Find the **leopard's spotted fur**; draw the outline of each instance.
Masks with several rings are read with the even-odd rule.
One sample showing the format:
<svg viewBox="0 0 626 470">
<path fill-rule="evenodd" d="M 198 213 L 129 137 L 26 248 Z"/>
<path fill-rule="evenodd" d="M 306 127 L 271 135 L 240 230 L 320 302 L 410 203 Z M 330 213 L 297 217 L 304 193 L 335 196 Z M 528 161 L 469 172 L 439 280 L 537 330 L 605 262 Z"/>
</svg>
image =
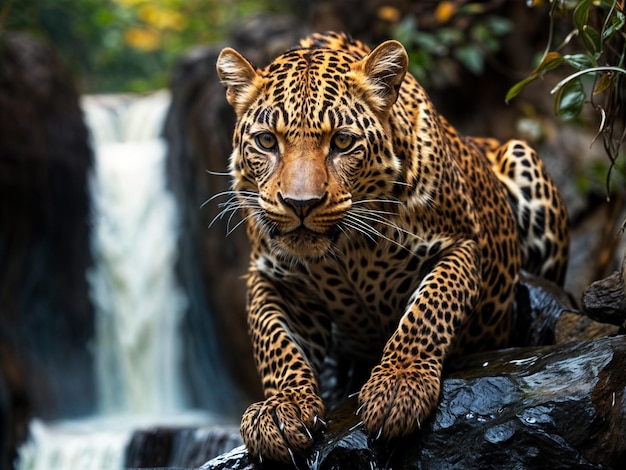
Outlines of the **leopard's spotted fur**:
<svg viewBox="0 0 626 470">
<path fill-rule="evenodd" d="M 258 457 L 289 461 L 291 452 L 303 453 L 312 445 L 315 427 L 324 413 L 318 382 L 319 370 L 332 343 L 355 356 L 374 357 L 379 361 L 359 393 L 360 417 L 373 436 L 389 440 L 418 430 L 437 403 L 444 360 L 452 353 L 506 346 L 512 328 L 512 302 L 519 272 L 522 268 L 562 283 L 568 252 L 567 214 L 558 192 L 536 154 L 524 141 L 501 142 L 461 136 L 433 107 L 421 86 L 408 74 L 406 50 L 396 41 L 387 41 L 372 51 L 342 34 L 328 33 L 310 36 L 259 71 L 234 50 L 226 48 L 218 58 L 218 72 L 237 115 L 231 164 L 237 203 L 232 200 L 225 210 L 240 209 L 246 218 L 252 250 L 248 281 L 249 327 L 266 400 L 250 406 L 242 418 L 241 433 L 249 451 Z"/>
</svg>

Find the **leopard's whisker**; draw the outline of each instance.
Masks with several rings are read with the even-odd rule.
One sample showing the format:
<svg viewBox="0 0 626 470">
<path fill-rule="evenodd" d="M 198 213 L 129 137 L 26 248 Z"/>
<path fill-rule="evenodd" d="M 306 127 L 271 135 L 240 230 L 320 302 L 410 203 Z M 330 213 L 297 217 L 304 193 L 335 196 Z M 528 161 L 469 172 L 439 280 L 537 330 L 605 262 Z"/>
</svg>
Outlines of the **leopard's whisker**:
<svg viewBox="0 0 626 470">
<path fill-rule="evenodd" d="M 256 216 L 262 211 L 258 210 L 254 210 L 256 211 L 252 211 L 247 215 L 240 220 L 235 226 L 231 228 L 227 231 L 226 236 L 228 236 L 235 230 L 244 223 L 251 218 Z M 230 217 L 229 220 L 230 222 Z"/>
<path fill-rule="evenodd" d="M 232 197 L 240 197 L 244 198 L 251 197 L 258 197 L 258 194 L 250 191 L 226 190 L 221 192 L 214 194 L 201 204 L 200 208 L 204 208 L 209 203 L 217 198 L 228 195 Z"/>
<path fill-rule="evenodd" d="M 256 217 L 258 224 L 259 231 L 261 236 L 269 236 L 273 229 L 277 228 L 277 223 L 268 221 L 266 218 L 262 217 L 262 211 L 263 210 L 259 209 L 252 214 Z"/>
<path fill-rule="evenodd" d="M 360 200 L 352 201 L 352 205 L 357 205 L 369 203 L 385 203 L 398 204 L 402 204 L 402 201 L 395 199 L 364 199 Z"/>
<path fill-rule="evenodd" d="M 341 223 L 344 224 L 348 227 L 362 234 L 368 238 L 373 242 L 376 242 L 376 238 L 371 234 L 369 232 L 367 229 L 371 229 L 372 228 L 365 224 L 365 228 L 358 224 L 353 221 L 347 221 L 345 220 Z"/>
<path fill-rule="evenodd" d="M 365 222 L 357 218 L 350 214 L 345 217 L 350 220 L 349 224 L 344 221 L 348 226 L 367 236 L 371 240 L 376 243 L 376 238 L 381 238 L 398 247 L 409 252 L 409 248 L 395 240 L 386 236 L 376 229 Z"/>
<path fill-rule="evenodd" d="M 384 218 L 376 211 L 368 209 L 360 208 L 351 210 L 364 219 L 379 223 L 387 226 L 393 229 L 399 233 L 402 233 L 408 236 L 413 237 L 419 240 L 424 241 L 424 239 L 416 234 L 406 230 Z"/>
<path fill-rule="evenodd" d="M 205 168 L 205 172 L 208 174 L 216 176 L 222 176 L 229 177 L 233 175 L 229 172 L 219 172 L 206 169 Z"/>
<path fill-rule="evenodd" d="M 352 211 L 357 213 L 360 218 L 363 219 L 381 224 L 389 227 L 399 232 L 411 235 L 411 233 L 402 228 L 386 219 L 381 216 L 381 215 L 367 211 L 358 211 Z"/>
<path fill-rule="evenodd" d="M 369 213 L 383 215 L 394 215 L 398 214 L 396 212 L 381 210 L 366 208 L 358 207 L 354 208 L 350 209 L 354 212 L 365 213 Z"/>
<path fill-rule="evenodd" d="M 348 214 L 343 222 L 349 227 L 354 229 L 358 231 L 369 238 L 371 241 L 376 242 L 376 238 L 381 238 L 385 236 L 373 227 L 362 220 L 353 216 L 350 214 Z"/>
<path fill-rule="evenodd" d="M 226 224 L 227 230 L 227 235 L 230 233 L 241 224 L 239 223 L 231 230 L 230 225 L 235 214 L 241 210 L 249 210 L 254 211 L 259 209 L 258 194 L 251 191 L 245 191 L 227 190 L 216 194 L 203 203 L 201 207 L 203 207 L 210 202 L 219 197 L 230 196 L 229 199 L 218 204 L 220 211 L 213 217 L 208 226 L 209 228 L 213 226 L 217 220 L 221 220 L 230 213 Z"/>
<path fill-rule="evenodd" d="M 405 250 L 409 251 L 409 248 L 403 244 L 385 235 L 362 219 L 370 220 L 376 222 L 386 225 L 399 232 L 402 232 L 420 239 L 420 237 L 405 231 L 399 227 L 383 219 L 372 217 L 366 217 L 362 216 L 358 217 L 356 215 L 348 213 L 344 220 L 347 219 L 353 224 L 352 227 L 355 228 L 353 223 L 357 222 L 361 228 L 360 232 L 365 234 L 364 230 L 376 236 L 376 237 L 384 239 L 393 244 Z"/>
<path fill-rule="evenodd" d="M 226 224 L 227 232 L 227 237 L 232 231 L 230 230 L 230 226 L 233 218 L 238 212 L 239 211 L 235 209 L 233 210 L 232 210 L 230 215 L 227 220 Z"/>
<path fill-rule="evenodd" d="M 240 202 L 232 202 L 234 203 L 227 205 L 229 206 L 223 208 L 218 214 L 214 216 L 208 226 L 210 229 L 217 220 L 221 220 L 230 212 L 232 213 L 228 220 L 230 221 L 233 215 L 241 209 L 250 209 L 250 210 L 259 208 L 259 206 L 254 204 L 244 204 Z"/>
</svg>

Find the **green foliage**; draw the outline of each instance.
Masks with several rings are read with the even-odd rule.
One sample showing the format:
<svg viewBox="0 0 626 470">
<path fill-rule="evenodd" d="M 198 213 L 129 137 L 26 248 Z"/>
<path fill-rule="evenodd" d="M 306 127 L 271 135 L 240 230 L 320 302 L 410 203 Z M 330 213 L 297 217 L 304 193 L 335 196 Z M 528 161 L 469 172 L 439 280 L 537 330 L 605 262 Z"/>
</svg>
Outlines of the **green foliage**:
<svg viewBox="0 0 626 470">
<path fill-rule="evenodd" d="M 483 3 L 468 3 L 459 8 L 455 2 L 441 1 L 435 12 L 435 18 L 439 23 L 438 27 L 427 30 L 420 29 L 417 17 L 413 15 L 406 15 L 392 30 L 392 36 L 404 44 L 409 54 L 410 71 L 420 81 L 425 84 L 433 81 L 432 72 L 446 67 L 439 67 L 440 63 L 446 62 L 449 67 L 451 58 L 454 64 L 459 64 L 476 75 L 481 75 L 484 71 L 486 58 L 500 49 L 502 37 L 512 30 L 514 24 L 508 19 L 486 11 Z"/>
<path fill-rule="evenodd" d="M 46 39 L 55 46 L 76 77 L 79 77 L 84 92 L 140 92 L 166 86 L 171 67 L 183 51 L 197 45 L 215 43 L 223 39 L 235 21 L 260 11 L 294 12 L 295 2 L 288 0 L 150 0 L 6 0 L 0 3 L 0 32 L 22 30 L 28 31 Z"/>
<path fill-rule="evenodd" d="M 608 59 L 607 51 L 613 47 L 612 42 L 623 42 L 624 34 L 623 30 L 626 18 L 623 11 L 617 9 L 617 0 L 609 1 L 605 0 L 598 2 L 591 0 L 582 0 L 574 3 L 572 19 L 575 28 L 565 39 L 558 49 L 563 49 L 575 37 L 579 35 L 586 51 L 571 55 L 561 55 L 560 51 L 550 51 L 551 43 L 539 64 L 529 76 L 511 87 L 506 97 L 507 102 L 513 98 L 527 85 L 547 72 L 560 66 L 566 64 L 582 72 L 581 74 L 573 74 L 558 85 L 553 91 L 556 95 L 557 101 L 564 99 L 570 101 L 574 98 L 560 89 L 567 84 L 572 93 L 578 95 L 579 86 L 574 86 L 570 84 L 571 79 L 579 81 L 586 74 L 593 74 L 599 76 L 598 84 L 602 85 L 601 90 L 596 86 L 592 92 L 596 94 L 607 89 L 615 73 L 626 73 L 626 70 L 622 68 L 624 60 L 624 45 L 619 58 L 619 63 L 614 66 L 606 65 L 601 65 L 601 61 Z M 604 16 L 603 28 L 599 33 L 592 25 L 588 24 L 591 7 Z M 551 18 L 557 13 L 566 14 L 568 6 L 572 8 L 570 3 L 553 0 L 550 12 Z M 557 102 L 555 109 L 562 109 L 561 105 Z"/>
<path fill-rule="evenodd" d="M 525 86 L 546 73 L 562 66 L 568 66 L 575 70 L 561 80 L 553 89 L 555 113 L 565 119 L 576 119 L 581 113 L 585 103 L 589 102 L 602 116 L 597 136 L 601 136 L 610 163 L 606 175 L 606 187 L 608 195 L 612 171 L 615 167 L 626 132 L 625 124 L 620 119 L 625 110 L 626 104 L 620 94 L 619 87 L 625 78 L 626 40 L 625 28 L 626 20 L 623 0 L 585 0 L 573 1 L 551 0 L 550 17 L 550 39 L 541 61 L 530 75 L 511 87 L 506 97 L 507 102 L 514 98 Z M 568 19 L 573 29 L 563 40 L 559 46 L 553 49 L 554 20 L 557 16 Z M 578 49 L 575 54 L 563 54 L 559 51 L 566 49 Z M 584 79 L 594 79 L 588 92 L 585 87 Z M 596 103 L 600 97 L 604 98 L 603 103 Z M 574 38 L 580 38 L 578 44 L 573 43 Z"/>
</svg>

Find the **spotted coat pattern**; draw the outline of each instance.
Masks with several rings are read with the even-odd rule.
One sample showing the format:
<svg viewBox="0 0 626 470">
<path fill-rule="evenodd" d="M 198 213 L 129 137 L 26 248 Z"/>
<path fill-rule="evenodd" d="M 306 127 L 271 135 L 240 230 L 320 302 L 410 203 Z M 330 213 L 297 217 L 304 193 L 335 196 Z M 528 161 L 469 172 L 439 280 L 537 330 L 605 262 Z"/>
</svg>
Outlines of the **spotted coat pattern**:
<svg viewBox="0 0 626 470">
<path fill-rule="evenodd" d="M 420 428 L 438 402 L 443 362 L 453 354 L 506 346 L 512 329 L 512 302 L 520 268 L 562 283 L 567 262 L 568 238 L 566 211 L 555 186 L 534 151 L 523 141 L 506 142 L 461 136 L 433 107 L 421 86 L 407 71 L 408 59 L 403 46 L 390 40 L 372 50 L 340 33 L 313 34 L 262 69 L 256 69 L 234 49 L 225 49 L 218 58 L 217 70 L 237 115 L 231 160 L 234 197 L 224 204 L 224 212 L 242 211 L 252 246 L 247 282 L 249 328 L 266 400 L 251 405 L 242 417 L 241 432 L 249 452 L 262 459 L 288 460 L 309 450 L 325 413 L 317 378 L 331 344 L 353 355 L 378 361 L 359 393 L 359 416 L 373 437 L 389 440 L 410 434 Z"/>
</svg>

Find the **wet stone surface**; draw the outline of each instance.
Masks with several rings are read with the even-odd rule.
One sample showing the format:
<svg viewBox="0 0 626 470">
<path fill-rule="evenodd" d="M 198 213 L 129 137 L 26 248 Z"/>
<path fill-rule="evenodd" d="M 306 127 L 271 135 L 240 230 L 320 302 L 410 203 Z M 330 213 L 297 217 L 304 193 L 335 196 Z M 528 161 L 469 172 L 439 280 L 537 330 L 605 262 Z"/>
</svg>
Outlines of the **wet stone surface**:
<svg viewBox="0 0 626 470">
<path fill-rule="evenodd" d="M 459 468 L 480 469 L 521 468 L 623 468 L 626 463 L 626 337 L 616 336 L 566 345 L 509 350 L 473 356 L 463 371 L 452 373 L 444 380 L 441 401 L 437 410 L 421 432 L 400 442 L 385 444 L 374 442 L 365 432 L 354 413 L 356 400 L 348 401 L 330 415 L 329 427 L 307 459 L 298 462 L 298 468 L 333 469 L 392 468 L 396 469 Z M 205 464 L 202 469 L 258 469 L 277 468 L 273 462 L 256 463 L 240 447 Z"/>
</svg>

